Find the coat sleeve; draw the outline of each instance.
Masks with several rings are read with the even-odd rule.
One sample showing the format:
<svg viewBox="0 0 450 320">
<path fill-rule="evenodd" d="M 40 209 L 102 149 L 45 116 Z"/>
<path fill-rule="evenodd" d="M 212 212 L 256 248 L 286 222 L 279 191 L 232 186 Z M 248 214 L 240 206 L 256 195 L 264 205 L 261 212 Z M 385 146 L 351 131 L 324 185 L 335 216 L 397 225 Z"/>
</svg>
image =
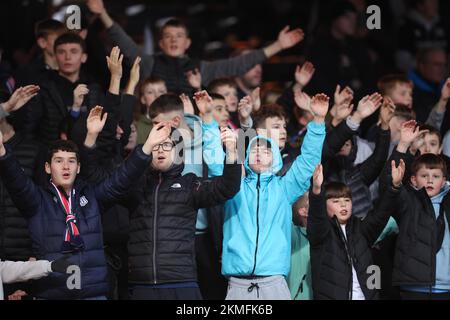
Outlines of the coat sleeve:
<svg viewBox="0 0 450 320">
<path fill-rule="evenodd" d="M 42 92 L 35 97 L 35 98 L 30 100 L 25 107 L 27 111 L 24 116 L 23 131 L 26 136 L 30 138 L 36 137 L 39 126 L 44 113 L 44 110 Z"/>
<path fill-rule="evenodd" d="M 81 168 L 80 173 L 83 178 L 87 181 L 91 183 L 99 183 L 107 178 L 111 175 L 111 171 L 103 166 L 100 166 L 100 151 L 97 147 L 89 148 L 83 145 L 80 148 L 80 156 Z"/>
<path fill-rule="evenodd" d="M 401 192 L 402 187 L 399 189 L 394 189 L 391 185 L 385 191 L 381 197 L 377 208 L 373 212 L 368 214 L 361 222 L 361 227 L 362 233 L 367 240 L 370 245 L 373 245 L 380 235 L 385 227 L 390 217 L 396 212 L 396 208 L 395 204 Z"/>
<path fill-rule="evenodd" d="M 146 155 L 142 150 L 142 146 L 138 146 L 133 152 L 128 159 L 105 180 L 94 187 L 96 197 L 100 202 L 107 203 L 118 201 L 123 197 L 128 194 L 128 192 L 131 188 L 132 184 L 139 180 L 139 179 L 143 174 L 151 161 L 151 155 Z"/>
<path fill-rule="evenodd" d="M 125 58 L 125 61 L 130 68 L 137 56 L 141 55 L 141 70 L 140 74 L 142 79 L 143 79 L 151 75 L 153 68 L 154 63 L 154 59 L 152 55 L 142 55 L 141 51 L 137 45 L 131 38 L 123 29 L 119 24 L 115 23 L 108 30 L 109 37 L 110 37 L 114 45 L 118 45 Z"/>
<path fill-rule="evenodd" d="M 211 177 L 221 176 L 224 170 L 224 164 L 225 154 L 222 147 L 222 143 L 220 137 L 220 132 L 218 124 L 215 120 L 214 122 L 207 124 L 202 122 L 202 129 L 203 149 L 202 147 L 203 159 L 208 167 L 208 176 Z"/>
<path fill-rule="evenodd" d="M 51 262 L 46 260 L 42 260 L 38 261 L 15 262 L 9 261 L 0 261 L 0 267 L 1 279 L 3 283 L 7 283 L 22 282 L 30 280 L 35 280 L 46 276 L 52 272 L 51 267 Z"/>
<path fill-rule="evenodd" d="M 291 167 L 284 176 L 280 178 L 284 194 L 288 197 L 289 204 L 292 204 L 303 194 L 310 188 L 310 180 L 316 167 L 321 161 L 322 149 L 325 137 L 325 125 L 312 122 L 308 124 L 306 135 L 301 148 L 301 155 L 299 155 L 293 163 Z"/>
<path fill-rule="evenodd" d="M 307 236 L 311 246 L 316 246 L 321 244 L 328 235 L 330 231 L 331 225 L 326 211 L 325 200 L 323 193 L 319 195 L 315 195 L 311 190 L 309 193 L 309 207 L 307 223 Z"/>
<path fill-rule="evenodd" d="M 208 62 L 209 61 L 201 61 L 200 66 L 200 71 L 202 75 L 202 83 L 204 87 L 208 86 L 211 81 L 218 78 L 239 76 L 244 74 L 254 66 L 261 63 L 267 59 L 262 49 L 258 50 L 255 50 L 246 54 L 240 55 L 236 57 Z"/>
<path fill-rule="evenodd" d="M 37 186 L 30 177 L 27 176 L 17 160 L 13 156 L 9 147 L 6 147 L 6 154 L 2 157 L 0 157 L 0 176 L 13 201 L 16 206 L 25 216 L 29 217 L 35 213 L 37 207 L 39 207 L 42 201 L 42 194 Z"/>
<path fill-rule="evenodd" d="M 398 167 L 401 158 L 405 163 L 405 167 L 406 169 L 403 180 L 403 184 L 406 185 L 408 184 L 411 176 L 411 166 L 414 160 L 414 156 L 408 151 L 405 153 L 401 153 L 394 149 L 391 155 L 388 160 L 385 164 L 380 176 L 379 183 L 379 193 L 381 194 L 390 186 L 392 177 L 391 174 L 391 163 L 393 159 Z"/>
<path fill-rule="evenodd" d="M 222 176 L 215 177 L 210 180 L 200 179 L 194 181 L 193 190 L 193 206 L 196 208 L 206 208 L 221 204 L 230 199 L 239 191 L 241 180 L 241 165 L 237 164 L 225 164 Z"/>
<path fill-rule="evenodd" d="M 330 159 L 336 156 L 336 155 L 341 149 L 344 145 L 346 141 L 350 140 L 357 132 L 351 129 L 348 125 L 346 121 L 342 121 L 337 127 L 333 128 L 329 131 L 327 133 L 324 144 L 322 154 L 322 160 L 324 163 Z"/>
<path fill-rule="evenodd" d="M 359 165 L 360 170 L 362 179 L 367 186 L 369 186 L 375 181 L 382 171 L 388 157 L 390 141 L 390 130 L 379 130 L 375 149 L 371 156 Z"/>
</svg>

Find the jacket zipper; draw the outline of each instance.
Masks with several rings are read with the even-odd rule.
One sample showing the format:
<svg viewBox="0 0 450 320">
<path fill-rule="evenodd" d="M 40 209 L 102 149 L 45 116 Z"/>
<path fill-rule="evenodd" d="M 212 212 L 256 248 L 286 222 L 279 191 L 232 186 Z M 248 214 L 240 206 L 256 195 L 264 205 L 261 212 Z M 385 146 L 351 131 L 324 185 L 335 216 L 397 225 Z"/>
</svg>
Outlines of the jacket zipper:
<svg viewBox="0 0 450 320">
<path fill-rule="evenodd" d="M 259 241 L 259 212 L 260 192 L 260 174 L 258 174 L 256 189 L 257 187 L 257 200 L 256 219 L 257 226 L 256 245 L 254 257 L 254 264 L 253 269 L 251 275 L 255 275 L 254 274 L 256 268 L 257 260 L 257 256 Z"/>
<path fill-rule="evenodd" d="M 153 266 L 154 284 L 157 284 L 157 280 L 156 273 L 157 272 L 156 267 L 156 247 L 157 235 L 156 237 L 157 229 L 157 224 L 158 204 L 158 193 L 162 180 L 162 175 L 160 172 L 159 176 L 159 180 L 158 185 L 157 185 L 155 190 L 154 205 L 155 209 L 153 219 Z"/>
<path fill-rule="evenodd" d="M 339 222 L 335 218 L 335 222 L 338 228 L 338 232 L 340 233 L 341 239 L 343 241 L 345 250 L 346 252 L 348 262 L 350 269 L 350 275 L 348 287 L 348 297 L 351 302 L 352 298 L 352 292 L 353 274 L 352 267 L 353 269 L 352 262 L 352 258 L 348 248 L 348 243 L 346 237 L 341 229 Z"/>
</svg>

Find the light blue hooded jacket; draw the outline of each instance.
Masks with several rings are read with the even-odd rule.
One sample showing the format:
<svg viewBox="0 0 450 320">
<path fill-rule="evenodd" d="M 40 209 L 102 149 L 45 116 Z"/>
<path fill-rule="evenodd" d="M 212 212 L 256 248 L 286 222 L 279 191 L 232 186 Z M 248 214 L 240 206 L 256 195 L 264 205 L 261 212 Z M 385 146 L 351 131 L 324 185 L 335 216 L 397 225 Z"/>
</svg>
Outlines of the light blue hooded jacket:
<svg viewBox="0 0 450 320">
<path fill-rule="evenodd" d="M 290 268 L 292 212 L 291 206 L 298 198 L 309 189 L 311 178 L 316 166 L 321 162 L 322 147 L 325 137 L 325 125 L 312 122 L 308 125 L 307 133 L 301 149 L 301 155 L 295 160 L 290 169 L 283 178 L 275 175 L 283 166 L 280 152 L 276 143 L 264 137 L 255 137 L 250 141 L 245 162 L 246 176 L 241 182 L 240 190 L 235 197 L 225 203 L 225 215 L 222 266 L 222 274 L 226 276 L 245 276 L 254 275 L 261 276 L 282 275 L 287 276 Z M 272 171 L 258 174 L 252 171 L 248 162 L 250 147 L 254 140 L 259 138 L 270 142 L 273 156 Z"/>
</svg>

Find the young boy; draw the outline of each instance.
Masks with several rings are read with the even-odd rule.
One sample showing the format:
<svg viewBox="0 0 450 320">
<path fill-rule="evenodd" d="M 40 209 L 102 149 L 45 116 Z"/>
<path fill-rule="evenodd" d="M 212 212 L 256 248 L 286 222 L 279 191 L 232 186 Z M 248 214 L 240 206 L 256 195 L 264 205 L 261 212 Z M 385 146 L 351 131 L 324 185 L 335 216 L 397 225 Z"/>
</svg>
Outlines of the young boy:
<svg viewBox="0 0 450 320">
<path fill-rule="evenodd" d="M 189 300 L 202 298 L 199 288 L 195 259 L 195 236 L 197 209 L 220 205 L 235 195 L 239 190 L 241 174 L 241 165 L 235 164 L 236 156 L 236 139 L 230 129 L 224 129 L 221 136 L 227 150 L 227 159 L 224 167 L 223 176 L 215 177 L 210 180 L 204 179 L 193 174 L 182 175 L 184 165 L 182 161 L 175 161 L 176 153 L 181 147 L 173 134 L 162 142 L 153 146 L 151 166 L 142 189 L 130 198 L 128 207 L 132 213 L 130 219 L 130 238 L 128 247 L 130 299 L 135 300 L 149 300 L 172 299 Z M 152 132 L 151 136 L 161 127 L 165 123 L 159 123 Z"/>
<path fill-rule="evenodd" d="M 213 116 L 215 120 L 219 125 L 220 128 L 230 126 L 230 116 L 226 106 L 226 102 L 225 98 L 221 95 L 216 93 L 211 93 L 211 97 L 213 101 Z"/>
<path fill-rule="evenodd" d="M 245 162 L 246 177 L 242 179 L 240 190 L 236 196 L 225 203 L 225 217 L 222 262 L 222 274 L 229 278 L 227 299 L 283 299 L 290 300 L 291 296 L 285 280 L 290 267 L 292 211 L 291 207 L 298 197 L 308 190 L 312 173 L 315 167 L 320 161 L 323 142 L 325 138 L 325 127 L 324 120 L 328 110 L 328 97 L 324 95 L 317 95 L 312 99 L 311 108 L 315 120 L 308 125 L 308 131 L 302 148 L 301 155 L 295 161 L 288 172 L 282 177 L 276 175 L 283 165 L 278 145 L 273 141 L 265 137 L 258 136 L 250 141 Z"/>
<path fill-rule="evenodd" d="M 440 156 L 429 153 L 415 159 L 408 150 L 412 143 L 421 134 L 413 122 L 409 127 L 409 131 L 405 130 L 405 137 L 397 147 L 396 152 L 392 154 L 391 159 L 398 161 L 400 157 L 405 159 L 410 169 L 404 180 L 405 185 L 402 189 L 399 201 L 394 204 L 396 208 L 394 217 L 399 227 L 399 234 L 396 246 L 394 261 L 394 269 L 392 279 L 394 286 L 400 286 L 402 299 L 438 300 L 445 299 L 450 299 L 450 268 L 448 263 L 450 254 L 450 237 L 448 225 L 449 221 L 449 198 L 448 193 L 450 189 L 446 178 L 447 170 L 445 162 Z"/>
<path fill-rule="evenodd" d="M 196 61 L 188 57 L 187 52 L 191 44 L 188 27 L 179 20 L 171 19 L 165 23 L 160 32 L 160 38 L 158 43 L 163 53 L 143 56 L 143 65 L 142 74 L 143 78 L 150 76 L 158 76 L 164 80 L 169 91 L 178 94 L 184 93 L 193 94 L 193 89 L 184 74 L 197 68 L 201 73 L 203 87 L 207 87 L 212 80 L 225 77 L 230 77 L 243 75 L 254 66 L 284 50 L 294 46 L 304 39 L 304 32 L 300 29 L 289 30 L 287 26 L 279 33 L 277 41 L 262 49 L 253 51 L 247 54 L 228 59 L 213 61 Z M 121 48 L 128 59 L 132 61 L 138 56 L 140 50 L 136 44 L 124 31 L 118 24 L 113 21 L 104 7 L 102 0 L 89 0 L 87 4 L 91 12 L 98 15 L 105 26 L 113 42 Z"/>
<path fill-rule="evenodd" d="M 107 290 L 106 277 L 106 263 L 104 255 L 100 211 L 100 205 L 118 200 L 122 196 L 126 194 L 132 183 L 138 180 L 147 167 L 150 159 L 151 147 L 149 140 L 143 147 L 138 147 L 130 157 L 107 179 L 96 185 L 90 185 L 77 178 L 80 168 L 78 149 L 72 141 L 57 141 L 50 146 L 45 169 L 50 178 L 46 186 L 37 186 L 30 178 L 25 175 L 19 164 L 12 155 L 10 150 L 6 150 L 0 138 L 0 176 L 15 204 L 27 218 L 34 251 L 38 259 L 54 260 L 69 253 L 69 262 L 80 266 L 80 276 L 77 288 L 70 289 L 66 284 L 69 274 L 53 275 L 36 282 L 36 297 L 40 299 L 104 299 Z M 96 137 L 105 124 L 107 115 L 101 116 L 102 108 L 98 106 L 92 110 L 88 119 L 88 138 Z"/>
<path fill-rule="evenodd" d="M 372 272 L 369 268 L 373 263 L 370 249 L 382 231 L 393 211 L 393 203 L 398 195 L 405 168 L 405 163 L 401 161 L 399 167 L 395 167 L 392 161 L 392 184 L 384 193 L 377 210 L 362 220 L 352 215 L 352 195 L 350 189 L 344 184 L 335 182 L 328 184 L 324 192 L 322 188 L 323 178 L 322 165 L 318 166 L 313 177 L 313 185 L 309 195 L 310 204 L 308 217 L 307 232 L 311 250 L 312 285 L 315 299 L 352 300 L 370 300 L 379 298 L 377 291 L 368 287 L 368 279 Z"/>
<path fill-rule="evenodd" d="M 79 118 L 80 113 L 88 110 L 98 104 L 103 106 L 104 95 L 99 86 L 93 82 L 89 76 L 81 71 L 81 65 L 87 61 L 86 46 L 84 40 L 78 35 L 71 33 L 66 33 L 56 38 L 54 46 L 55 56 L 59 67 L 58 71 L 53 72 L 49 81 L 40 85 L 41 89 L 39 96 L 29 103 L 24 125 L 24 132 L 29 135 L 33 136 L 43 143 L 46 144 L 59 139 L 59 128 L 62 120 L 69 116 L 75 119 Z"/>
<path fill-rule="evenodd" d="M 309 206 L 308 191 L 294 203 L 292 210 L 293 220 L 291 242 L 292 243 L 290 272 L 286 280 L 291 293 L 291 300 L 312 300 L 311 272 L 310 255 L 310 247 L 306 229 L 308 216 Z"/>
<path fill-rule="evenodd" d="M 400 74 L 390 74 L 382 77 L 378 82 L 378 88 L 384 99 L 390 98 L 393 104 L 398 105 L 402 105 L 412 109 L 413 105 L 412 93 L 414 85 L 413 85 L 412 81 L 408 79 L 406 75 Z"/>
<path fill-rule="evenodd" d="M 49 71 L 54 70 L 58 70 L 59 67 L 54 52 L 54 42 L 63 33 L 68 31 L 65 27 L 65 25 L 59 21 L 50 19 L 37 22 L 35 26 L 35 34 L 36 42 L 42 53 L 32 62 L 23 68 L 19 69 L 15 77 L 18 85 L 25 85 L 35 83 L 42 83 L 49 79 Z"/>
<path fill-rule="evenodd" d="M 167 88 L 164 81 L 159 78 L 151 77 L 144 80 L 141 85 L 140 90 L 140 98 L 141 108 L 139 116 L 136 125 L 138 138 L 137 139 L 138 144 L 144 143 L 153 126 L 150 116 L 150 107 L 153 102 L 160 96 L 167 93 Z"/>
<path fill-rule="evenodd" d="M 226 105 L 226 109 L 229 114 L 229 118 L 230 125 L 234 128 L 239 128 L 238 103 L 237 87 L 235 83 L 232 79 L 225 78 L 221 79 L 217 79 L 212 81 L 208 87 L 208 92 L 221 95 L 225 99 Z"/>
</svg>

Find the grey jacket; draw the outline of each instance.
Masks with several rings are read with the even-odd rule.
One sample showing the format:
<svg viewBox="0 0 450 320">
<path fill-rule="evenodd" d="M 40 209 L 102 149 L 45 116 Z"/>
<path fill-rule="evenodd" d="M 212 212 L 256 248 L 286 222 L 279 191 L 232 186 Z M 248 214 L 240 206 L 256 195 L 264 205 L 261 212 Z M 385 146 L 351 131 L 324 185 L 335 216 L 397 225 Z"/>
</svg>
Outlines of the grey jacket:
<svg viewBox="0 0 450 320">
<path fill-rule="evenodd" d="M 254 66 L 261 63 L 267 58 L 262 48 L 246 54 L 231 58 L 212 61 L 200 61 L 199 67 L 202 77 L 202 84 L 205 88 L 212 80 L 225 77 L 231 77 L 243 75 Z M 138 46 L 125 32 L 122 27 L 115 22 L 112 27 L 108 29 L 108 33 L 114 44 L 118 46 L 124 55 L 126 62 L 131 65 L 139 54 L 142 58 L 141 63 L 141 79 L 148 77 L 153 74 L 155 62 L 155 55 L 142 55 L 141 49 Z"/>
</svg>

